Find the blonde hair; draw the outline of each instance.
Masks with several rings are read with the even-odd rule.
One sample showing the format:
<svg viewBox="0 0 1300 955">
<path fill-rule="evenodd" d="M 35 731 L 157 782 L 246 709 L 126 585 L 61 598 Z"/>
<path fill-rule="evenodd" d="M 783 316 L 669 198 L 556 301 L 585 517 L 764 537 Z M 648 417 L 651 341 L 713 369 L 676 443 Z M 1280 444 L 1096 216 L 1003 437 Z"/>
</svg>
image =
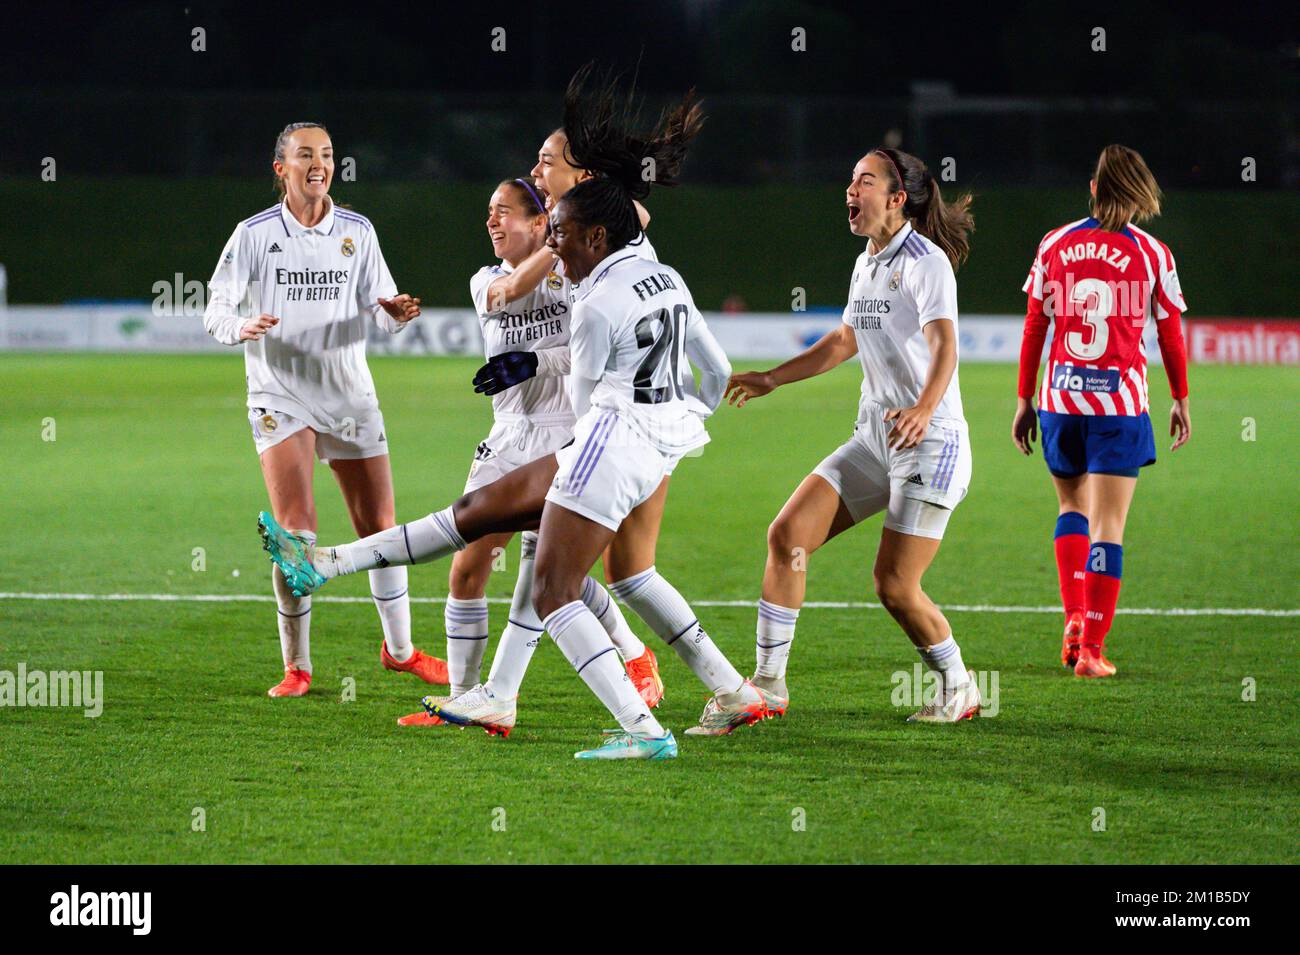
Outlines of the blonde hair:
<svg viewBox="0 0 1300 955">
<path fill-rule="evenodd" d="M 1091 205 L 1092 215 L 1104 231 L 1120 232 L 1130 221 L 1143 221 L 1160 214 L 1162 193 L 1153 175 L 1138 152 L 1123 145 L 1110 144 L 1101 152 L 1094 176 L 1096 186 Z"/>
</svg>

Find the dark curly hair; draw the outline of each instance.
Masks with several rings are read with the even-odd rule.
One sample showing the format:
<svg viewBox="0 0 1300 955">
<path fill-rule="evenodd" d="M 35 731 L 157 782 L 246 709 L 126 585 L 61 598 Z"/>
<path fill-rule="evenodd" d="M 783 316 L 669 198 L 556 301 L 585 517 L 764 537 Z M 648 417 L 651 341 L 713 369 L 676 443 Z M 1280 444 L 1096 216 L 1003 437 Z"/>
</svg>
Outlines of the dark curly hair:
<svg viewBox="0 0 1300 955">
<path fill-rule="evenodd" d="M 700 133 L 704 120 L 703 108 L 692 89 L 679 104 L 661 114 L 656 125 L 648 134 L 632 130 L 638 112 L 634 88 L 621 96 L 617 76 L 602 76 L 594 91 L 589 89 L 595 66 L 590 63 L 578 70 L 570 81 L 564 97 L 564 132 L 568 141 L 566 148 L 570 164 L 593 173 L 593 178 L 579 183 L 562 197 L 572 218 L 586 226 L 604 225 L 611 251 L 625 246 L 641 233 L 640 221 L 633 201 L 647 198 L 653 185 L 673 186 L 678 183 L 681 166 L 691 141 Z"/>
</svg>

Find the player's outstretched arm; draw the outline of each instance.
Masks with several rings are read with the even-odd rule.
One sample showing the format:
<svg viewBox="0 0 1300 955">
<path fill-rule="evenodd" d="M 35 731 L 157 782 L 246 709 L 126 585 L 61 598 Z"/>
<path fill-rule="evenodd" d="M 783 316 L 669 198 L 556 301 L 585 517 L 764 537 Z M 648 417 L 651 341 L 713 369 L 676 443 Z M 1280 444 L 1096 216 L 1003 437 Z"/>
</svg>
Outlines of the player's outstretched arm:
<svg viewBox="0 0 1300 955">
<path fill-rule="evenodd" d="M 518 267 L 508 274 L 498 277 L 489 285 L 486 297 L 488 312 L 500 311 L 507 304 L 521 298 L 535 290 L 540 284 L 555 268 L 557 258 L 547 246 L 543 246 L 523 260 Z"/>
<path fill-rule="evenodd" d="M 726 395 L 729 404 L 740 408 L 751 398 L 767 395 L 780 386 L 820 375 L 834 369 L 857 353 L 857 344 L 851 326 L 841 324 L 838 328 L 830 332 L 812 346 L 794 358 L 768 371 L 733 374 L 727 386 Z"/>
</svg>

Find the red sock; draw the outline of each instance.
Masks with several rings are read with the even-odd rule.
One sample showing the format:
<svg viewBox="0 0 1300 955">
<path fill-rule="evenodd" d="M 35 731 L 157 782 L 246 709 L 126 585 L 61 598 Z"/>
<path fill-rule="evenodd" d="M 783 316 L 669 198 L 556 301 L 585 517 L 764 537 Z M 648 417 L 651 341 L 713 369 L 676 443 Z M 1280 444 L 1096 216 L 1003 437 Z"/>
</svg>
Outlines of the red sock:
<svg viewBox="0 0 1300 955">
<path fill-rule="evenodd" d="M 1090 545 L 1089 538 L 1086 534 L 1067 534 L 1056 537 L 1054 543 L 1061 598 L 1066 617 L 1083 612 L 1085 608 L 1085 569 L 1088 558 Z"/>
<path fill-rule="evenodd" d="M 1061 597 L 1066 618 L 1085 610 L 1084 574 L 1088 561 L 1090 549 L 1088 520 L 1083 514 L 1076 512 L 1065 512 L 1058 515 L 1054 536 L 1054 543 Z"/>
<path fill-rule="evenodd" d="M 1100 650 L 1111 626 L 1122 582 L 1120 578 L 1108 574 L 1087 572 L 1084 586 L 1086 601 L 1086 610 L 1082 642 L 1084 646 Z"/>
</svg>

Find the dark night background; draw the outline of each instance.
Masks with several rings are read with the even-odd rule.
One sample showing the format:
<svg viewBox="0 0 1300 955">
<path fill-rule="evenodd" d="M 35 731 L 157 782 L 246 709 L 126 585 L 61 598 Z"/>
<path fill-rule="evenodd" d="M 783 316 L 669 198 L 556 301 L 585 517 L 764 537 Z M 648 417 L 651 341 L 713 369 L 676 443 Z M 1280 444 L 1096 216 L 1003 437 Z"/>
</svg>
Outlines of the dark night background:
<svg viewBox="0 0 1300 955">
<path fill-rule="evenodd" d="M 560 94 L 573 70 L 590 59 L 635 76 L 649 116 L 693 85 L 704 98 L 709 121 L 687 160 L 681 189 L 655 192 L 656 246 L 692 277 L 706 308 L 736 294 L 753 308 L 788 308 L 790 284 L 806 286 L 816 302 L 839 300 L 849 243 L 839 233 L 843 181 L 857 156 L 883 141 L 895 142 L 936 166 L 951 156 L 956 170 L 944 189 L 976 191 L 979 232 L 962 287 L 967 309 L 1018 310 L 1024 263 L 1045 228 L 1085 210 L 1087 177 L 1101 147 L 1116 140 L 1140 149 L 1171 198 L 1157 227 L 1210 282 L 1208 307 L 1221 314 L 1296 314 L 1292 244 L 1280 240 L 1299 229 L 1300 131 L 1297 116 L 1300 23 L 1294 3 L 1042 3 L 927 5 L 833 2 L 591 2 L 423 4 L 56 3 L 9 8 L 0 37 L 0 202 L 7 214 L 0 241 L 12 302 L 137 297 L 159 273 L 206 274 L 232 223 L 269 204 L 271 143 L 285 122 L 310 118 L 329 126 L 339 156 L 355 159 L 356 181 L 335 181 L 337 198 L 420 240 L 385 241 L 390 266 L 426 283 L 452 274 L 443 304 L 463 304 L 459 276 L 481 264 L 482 190 L 501 177 L 528 174 L 541 139 L 560 121 Z M 1228 221 L 1247 223 L 1247 243 L 1226 256 L 1209 241 Z M 66 256 L 66 234 L 78 233 L 86 273 L 49 266 Z M 58 188 L 38 178 L 46 156 L 58 160 Z M 790 276 L 780 272 L 791 248 L 807 250 Z M 807 52 L 791 51 L 793 27 L 807 30 Z M 129 243 L 116 239 L 127 220 L 141 225 Z M 506 29 L 506 52 L 491 49 L 495 27 Z M 195 27 L 205 30 L 206 51 L 190 49 Z M 1106 30 L 1106 52 L 1091 49 L 1096 27 Z M 767 264 L 738 275 L 738 259 Z"/>
</svg>

